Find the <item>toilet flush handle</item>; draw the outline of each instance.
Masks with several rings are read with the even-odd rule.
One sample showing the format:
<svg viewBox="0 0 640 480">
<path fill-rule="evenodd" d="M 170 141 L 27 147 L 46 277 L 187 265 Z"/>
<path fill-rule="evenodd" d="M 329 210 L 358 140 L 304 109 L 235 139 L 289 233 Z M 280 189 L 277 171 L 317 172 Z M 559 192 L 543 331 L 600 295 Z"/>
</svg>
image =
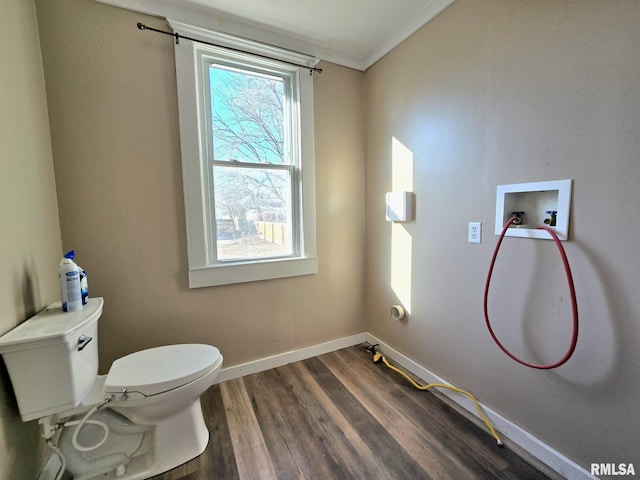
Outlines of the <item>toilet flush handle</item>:
<svg viewBox="0 0 640 480">
<path fill-rule="evenodd" d="M 85 335 L 81 335 L 78 339 L 77 345 L 77 349 L 78 351 L 82 351 L 88 344 L 92 339 L 93 338 Z"/>
</svg>

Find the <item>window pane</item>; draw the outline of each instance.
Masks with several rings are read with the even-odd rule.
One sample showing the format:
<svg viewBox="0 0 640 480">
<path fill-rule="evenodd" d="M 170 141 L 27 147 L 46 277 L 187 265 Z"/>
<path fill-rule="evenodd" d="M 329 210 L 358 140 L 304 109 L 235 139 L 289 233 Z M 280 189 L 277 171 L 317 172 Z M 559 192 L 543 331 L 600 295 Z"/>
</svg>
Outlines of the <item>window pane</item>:
<svg viewBox="0 0 640 480">
<path fill-rule="evenodd" d="M 291 175 L 289 170 L 261 168 L 247 168 L 228 166 L 213 166 L 217 256 L 219 260 L 249 259 L 288 256 L 293 254 L 292 229 Z"/>
<path fill-rule="evenodd" d="M 235 160 L 243 162 L 280 164 L 289 163 L 285 134 L 285 81 L 281 78 L 219 65 L 211 65 L 209 69 L 210 80 L 213 144 L 214 159 L 218 161 L 231 161 Z"/>
</svg>

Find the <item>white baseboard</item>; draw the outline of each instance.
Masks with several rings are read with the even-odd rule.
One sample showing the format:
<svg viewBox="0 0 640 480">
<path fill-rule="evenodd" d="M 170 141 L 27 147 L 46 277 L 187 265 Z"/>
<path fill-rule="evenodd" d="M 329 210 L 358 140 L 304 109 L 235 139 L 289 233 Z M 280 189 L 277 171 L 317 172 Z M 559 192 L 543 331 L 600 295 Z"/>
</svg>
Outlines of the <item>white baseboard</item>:
<svg viewBox="0 0 640 480">
<path fill-rule="evenodd" d="M 586 470 L 506 418 L 481 404 L 484 412 L 501 436 L 523 449 L 539 461 L 564 477 L 570 480 L 589 480 L 598 479 Z M 380 350 L 383 354 L 423 380 L 429 383 L 443 383 L 449 385 L 451 384 L 367 332 L 365 340 L 371 344 L 378 344 Z M 467 397 L 446 389 L 439 391 L 449 400 L 455 403 L 477 417 L 478 415 L 473 402 Z"/>
<path fill-rule="evenodd" d="M 361 333 L 346 337 L 341 338 L 316 345 L 268 357 L 254 361 L 222 369 L 215 383 L 220 383 L 281 366 L 352 346 L 367 342 L 367 333 Z M 45 466 L 38 477 L 38 480 L 53 480 L 56 476 L 59 470 L 61 464 L 59 459 L 55 454 L 51 454 L 48 459 Z"/>
<path fill-rule="evenodd" d="M 361 333 L 354 335 L 326 342 L 321 344 L 283 353 L 238 365 L 222 369 L 216 381 L 218 383 L 238 378 L 306 359 L 362 343 L 367 341 L 367 333 Z"/>
<path fill-rule="evenodd" d="M 374 336 L 367 332 L 292 351 L 287 352 L 246 363 L 222 369 L 216 383 L 227 381 L 306 359 L 362 343 L 379 344 L 380 351 L 406 369 L 428 383 L 450 383 L 435 374 Z M 572 480 L 598 480 L 585 469 L 549 446 L 500 414 L 481 404 L 484 412 L 502 437 L 527 452 L 540 462 L 567 479 Z M 456 404 L 476 417 L 479 417 L 474 405 L 470 398 L 445 389 L 441 391 L 444 399 Z"/>
<path fill-rule="evenodd" d="M 291 351 L 230 367 L 221 370 L 215 383 L 220 383 L 306 359 L 363 343 L 378 344 L 381 352 L 410 372 L 429 383 L 451 384 L 366 331 L 358 334 Z M 580 466 L 498 413 L 481 404 L 483 411 L 501 436 L 525 451 L 552 470 L 570 480 L 597 480 L 597 478 Z M 440 392 L 445 400 L 457 405 L 477 417 L 479 417 L 471 400 L 467 396 L 445 389 Z M 60 462 L 56 455 L 51 455 L 37 480 L 48 480 L 54 478 L 60 466 Z"/>
<path fill-rule="evenodd" d="M 38 480 L 54 480 L 57 476 L 59 472 L 62 465 L 59 457 L 51 452 L 43 469 L 38 476 Z"/>
</svg>

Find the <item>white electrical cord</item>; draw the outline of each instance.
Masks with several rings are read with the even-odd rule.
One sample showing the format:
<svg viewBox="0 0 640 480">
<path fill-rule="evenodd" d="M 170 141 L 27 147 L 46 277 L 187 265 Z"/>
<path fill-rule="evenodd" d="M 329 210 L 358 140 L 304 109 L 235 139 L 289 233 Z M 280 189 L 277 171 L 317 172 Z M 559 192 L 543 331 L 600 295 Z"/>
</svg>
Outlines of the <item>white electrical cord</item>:
<svg viewBox="0 0 640 480">
<path fill-rule="evenodd" d="M 72 438 L 72 444 L 75 449 L 81 452 L 86 452 L 94 450 L 100 447 L 107 440 L 110 431 L 108 426 L 106 423 L 96 420 L 92 420 L 88 419 L 102 406 L 102 404 L 94 406 L 80 421 L 72 421 L 64 423 L 64 427 L 72 426 L 76 425 Z M 88 446 L 83 446 L 79 444 L 78 437 L 81 430 L 86 424 L 93 424 L 101 427 L 104 431 L 104 436 L 99 442 L 94 445 Z"/>
</svg>

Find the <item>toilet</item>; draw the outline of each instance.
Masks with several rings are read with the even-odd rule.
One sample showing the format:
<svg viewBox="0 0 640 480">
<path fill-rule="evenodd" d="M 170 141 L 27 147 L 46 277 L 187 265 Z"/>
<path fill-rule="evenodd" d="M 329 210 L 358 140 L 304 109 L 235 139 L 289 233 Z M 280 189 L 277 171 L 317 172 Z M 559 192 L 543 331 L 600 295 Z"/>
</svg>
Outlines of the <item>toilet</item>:
<svg viewBox="0 0 640 480">
<path fill-rule="evenodd" d="M 214 383 L 222 365 L 223 357 L 216 347 L 203 344 L 168 345 L 135 352 L 114 361 L 107 375 L 98 375 L 98 322 L 105 301 L 101 298 L 91 298 L 81 311 L 64 313 L 59 305 L 53 305 L 0 337 L 0 350 L 10 376 L 21 416 L 23 421 L 39 420 L 44 438 L 57 441 L 66 461 L 67 472 L 76 480 L 96 478 L 105 479 L 145 479 L 176 467 L 200 455 L 206 448 L 209 438 L 200 403 L 200 396 Z"/>
</svg>

